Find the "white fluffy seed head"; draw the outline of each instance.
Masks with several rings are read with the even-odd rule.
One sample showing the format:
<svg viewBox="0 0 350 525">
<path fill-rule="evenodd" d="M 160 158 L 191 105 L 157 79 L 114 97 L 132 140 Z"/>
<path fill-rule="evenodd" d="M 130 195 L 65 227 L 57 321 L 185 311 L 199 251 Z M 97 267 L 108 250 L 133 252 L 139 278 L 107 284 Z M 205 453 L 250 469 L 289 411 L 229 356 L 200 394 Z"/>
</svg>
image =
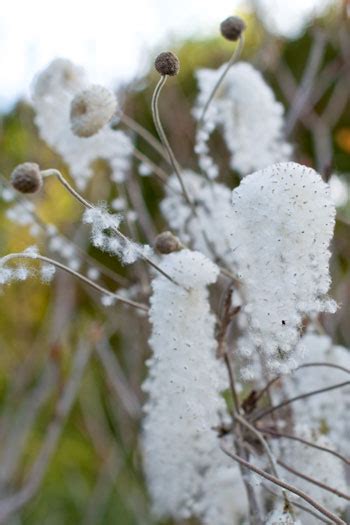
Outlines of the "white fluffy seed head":
<svg viewBox="0 0 350 525">
<path fill-rule="evenodd" d="M 83 69 L 65 59 L 57 59 L 52 62 L 37 76 L 33 86 L 33 104 L 36 114 L 35 120 L 43 140 L 60 155 L 70 168 L 70 172 L 80 190 L 84 188 L 88 180 L 92 177 L 94 170 L 93 166 L 96 159 L 102 159 L 107 162 L 111 170 L 111 180 L 115 182 L 123 181 L 129 168 L 132 149 L 131 139 L 123 132 L 106 125 L 97 133 L 89 137 L 81 137 L 74 134 L 71 128 L 70 112 L 72 99 L 84 90 L 89 89 L 89 84 Z"/>
<path fill-rule="evenodd" d="M 116 99 L 113 93 L 105 87 L 98 85 L 92 85 L 91 87 L 80 92 L 74 97 L 71 103 L 70 115 L 71 127 L 74 134 L 80 137 L 89 137 L 95 134 L 109 122 L 116 110 Z"/>
<path fill-rule="evenodd" d="M 275 98 L 273 91 L 266 83 L 259 71 L 249 64 L 244 62 L 239 62 L 231 67 L 207 112 L 205 120 L 205 125 L 209 134 L 216 128 L 221 129 L 228 148 L 231 154 L 231 167 L 239 172 L 243 176 L 255 170 L 264 168 L 273 163 L 288 160 L 291 154 L 291 147 L 285 140 L 283 134 L 283 107 Z M 217 70 L 203 69 L 198 71 L 197 76 L 199 87 L 199 93 L 195 110 L 195 116 L 199 119 L 203 108 L 213 88 L 226 66 L 225 64 Z M 197 136 L 197 147 L 205 148 L 205 142 Z"/>
<path fill-rule="evenodd" d="M 237 491 L 241 488 L 237 465 L 232 462 L 221 452 L 214 427 L 220 423 L 220 413 L 224 418 L 227 412 L 224 400 L 220 394 L 226 386 L 226 372 L 221 362 L 215 358 L 216 344 L 214 335 L 215 321 L 209 307 L 207 286 L 215 281 L 218 275 L 218 268 L 201 253 L 182 250 L 163 257 L 161 268 L 187 288 L 191 288 L 190 293 L 161 276 L 157 276 L 152 283 L 153 291 L 150 314 L 152 329 L 150 343 L 153 353 L 148 363 L 149 375 L 143 387 L 148 394 L 145 412 L 142 441 L 145 471 L 155 513 L 160 517 L 171 516 L 177 520 L 197 516 L 203 524 L 232 525 L 236 511 L 232 496 L 232 487 L 237 484 Z"/>
<path fill-rule="evenodd" d="M 329 263 L 329 245 L 333 235 L 335 216 L 335 209 L 331 199 L 328 186 L 314 170 L 295 163 L 277 164 L 246 177 L 232 193 L 234 217 L 231 231 L 237 247 L 234 253 L 238 278 L 242 282 L 245 305 L 243 312 L 248 318 L 248 328 L 244 337 L 239 342 L 239 352 L 248 358 L 258 351 L 266 369 L 274 373 L 285 373 L 297 366 L 299 358 L 294 350 L 300 336 L 300 328 L 303 318 L 325 311 L 332 312 L 337 305 L 326 296 L 330 286 Z"/>
</svg>

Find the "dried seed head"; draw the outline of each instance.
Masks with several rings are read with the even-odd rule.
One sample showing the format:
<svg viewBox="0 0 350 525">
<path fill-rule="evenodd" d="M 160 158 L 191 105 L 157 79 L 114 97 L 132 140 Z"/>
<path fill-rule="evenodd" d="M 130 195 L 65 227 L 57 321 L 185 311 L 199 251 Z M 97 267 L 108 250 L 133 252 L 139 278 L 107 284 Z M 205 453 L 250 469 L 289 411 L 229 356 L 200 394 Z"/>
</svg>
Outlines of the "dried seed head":
<svg viewBox="0 0 350 525">
<path fill-rule="evenodd" d="M 162 75 L 174 76 L 178 74 L 180 67 L 179 60 L 176 55 L 171 52 L 163 52 L 158 55 L 155 61 L 155 67 L 158 72 Z"/>
<path fill-rule="evenodd" d="M 155 247 L 158 252 L 162 254 L 169 254 L 181 250 L 183 246 L 182 245 L 179 239 L 175 236 L 169 231 L 165 231 L 158 235 L 155 240 Z"/>
<path fill-rule="evenodd" d="M 222 22 L 220 26 L 221 34 L 228 40 L 233 41 L 237 41 L 246 27 L 245 22 L 240 18 L 235 16 L 231 16 L 226 19 Z"/>
<path fill-rule="evenodd" d="M 43 182 L 42 176 L 40 170 L 39 165 L 35 163 L 27 162 L 17 166 L 14 170 L 11 175 L 11 183 L 14 188 L 18 191 L 22 193 L 28 194 L 37 192 L 41 189 Z"/>
<path fill-rule="evenodd" d="M 70 115 L 71 128 L 74 134 L 80 137 L 89 137 L 97 133 L 103 126 L 107 124 L 115 112 L 117 103 L 114 94 L 104 86 L 94 85 L 89 88 L 78 93 L 71 102 Z"/>
</svg>

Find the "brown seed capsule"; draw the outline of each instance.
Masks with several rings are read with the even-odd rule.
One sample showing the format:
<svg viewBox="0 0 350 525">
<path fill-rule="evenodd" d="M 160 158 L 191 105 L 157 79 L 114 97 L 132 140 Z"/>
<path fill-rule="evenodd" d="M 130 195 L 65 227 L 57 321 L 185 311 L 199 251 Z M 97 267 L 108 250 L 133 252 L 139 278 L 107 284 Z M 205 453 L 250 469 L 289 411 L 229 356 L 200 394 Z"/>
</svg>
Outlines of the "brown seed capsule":
<svg viewBox="0 0 350 525">
<path fill-rule="evenodd" d="M 240 18 L 235 16 L 231 16 L 226 19 L 221 23 L 220 28 L 222 36 L 228 40 L 233 41 L 237 41 L 241 35 L 244 30 L 246 29 L 246 25 L 244 21 Z"/>
<path fill-rule="evenodd" d="M 43 182 L 42 176 L 40 170 L 39 165 L 35 163 L 27 162 L 17 166 L 14 170 L 11 175 L 11 183 L 14 188 L 18 191 L 22 193 L 28 194 L 37 192 L 41 189 Z"/>
<path fill-rule="evenodd" d="M 169 254 L 178 251 L 182 249 L 181 243 L 177 237 L 173 235 L 170 231 L 165 231 L 158 235 L 155 240 L 155 247 L 158 252 L 162 254 Z"/>
<path fill-rule="evenodd" d="M 162 75 L 174 76 L 178 74 L 180 67 L 179 60 L 176 55 L 171 52 L 163 52 L 156 57 L 155 63 L 155 67 L 158 72 Z"/>
</svg>

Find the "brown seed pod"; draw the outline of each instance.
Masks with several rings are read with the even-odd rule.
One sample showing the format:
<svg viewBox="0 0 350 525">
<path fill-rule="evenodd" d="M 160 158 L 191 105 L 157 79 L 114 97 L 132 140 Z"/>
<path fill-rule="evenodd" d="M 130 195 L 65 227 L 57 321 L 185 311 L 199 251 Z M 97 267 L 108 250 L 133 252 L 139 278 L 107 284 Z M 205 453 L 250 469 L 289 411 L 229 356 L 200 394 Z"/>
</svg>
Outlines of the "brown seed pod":
<svg viewBox="0 0 350 525">
<path fill-rule="evenodd" d="M 14 170 L 11 175 L 11 183 L 14 188 L 18 191 L 22 193 L 29 194 L 38 192 L 42 188 L 43 181 L 39 166 L 38 164 L 30 162 L 25 162 L 25 163 L 18 165 Z"/>
<path fill-rule="evenodd" d="M 165 231 L 158 235 L 155 240 L 155 247 L 158 252 L 162 254 L 169 254 L 181 250 L 182 246 L 180 240 L 169 231 Z"/>
<path fill-rule="evenodd" d="M 176 55 L 171 52 L 161 52 L 157 57 L 155 61 L 155 67 L 158 72 L 162 75 L 174 76 L 178 74 L 180 67 L 179 60 Z"/>
<path fill-rule="evenodd" d="M 246 25 L 244 21 L 240 18 L 235 16 L 231 16 L 226 19 L 221 23 L 220 28 L 222 36 L 228 40 L 233 41 L 237 41 L 241 35 L 244 30 L 246 29 Z"/>
</svg>

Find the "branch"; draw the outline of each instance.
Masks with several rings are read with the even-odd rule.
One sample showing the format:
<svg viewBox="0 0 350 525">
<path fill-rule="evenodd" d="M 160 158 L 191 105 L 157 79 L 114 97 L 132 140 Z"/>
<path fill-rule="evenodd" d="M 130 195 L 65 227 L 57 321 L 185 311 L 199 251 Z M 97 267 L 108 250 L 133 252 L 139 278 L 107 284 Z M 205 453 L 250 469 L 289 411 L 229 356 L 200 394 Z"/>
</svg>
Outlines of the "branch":
<svg viewBox="0 0 350 525">
<path fill-rule="evenodd" d="M 326 484 L 297 470 L 280 460 L 277 460 L 277 463 L 288 471 L 301 478 L 313 484 L 318 486 L 324 490 L 332 493 L 343 499 L 350 501 L 350 496 Z"/>
<path fill-rule="evenodd" d="M 316 390 L 303 394 L 297 396 L 286 400 L 277 405 L 273 406 L 259 414 L 255 417 L 250 420 L 253 422 L 257 421 L 269 414 L 294 402 L 315 395 L 323 393 L 350 385 L 350 380 L 345 382 L 341 383 L 320 389 Z"/>
<path fill-rule="evenodd" d="M 3 265 L 10 261 L 14 259 L 21 259 L 21 258 L 41 261 L 52 265 L 59 269 L 64 271 L 72 275 L 91 287 L 103 294 L 111 297 L 116 300 L 133 307 L 148 312 L 148 308 L 146 305 L 127 299 L 104 288 L 96 283 L 85 276 L 79 273 L 60 262 L 50 258 L 34 253 L 34 254 L 22 252 L 23 253 L 13 253 L 6 256 L 0 259 L 0 265 Z"/>
<path fill-rule="evenodd" d="M 264 471 L 252 464 L 245 460 L 241 457 L 234 453 L 229 451 L 221 445 L 223 452 L 230 457 L 240 464 L 251 470 L 269 481 L 286 489 L 300 497 L 306 501 L 315 508 L 322 514 L 329 518 L 332 522 L 338 525 L 346 525 L 346 523 L 340 518 L 331 512 L 307 494 L 300 489 L 284 481 L 280 480 L 274 476 Z"/>
<path fill-rule="evenodd" d="M 304 444 L 316 449 L 326 452 L 333 455 L 343 461 L 345 464 L 350 465 L 350 461 L 345 457 L 336 451 L 329 448 L 318 445 L 297 436 L 292 435 L 269 429 L 259 427 L 259 430 L 264 433 L 270 434 L 277 437 L 281 437 L 297 441 Z"/>
</svg>

